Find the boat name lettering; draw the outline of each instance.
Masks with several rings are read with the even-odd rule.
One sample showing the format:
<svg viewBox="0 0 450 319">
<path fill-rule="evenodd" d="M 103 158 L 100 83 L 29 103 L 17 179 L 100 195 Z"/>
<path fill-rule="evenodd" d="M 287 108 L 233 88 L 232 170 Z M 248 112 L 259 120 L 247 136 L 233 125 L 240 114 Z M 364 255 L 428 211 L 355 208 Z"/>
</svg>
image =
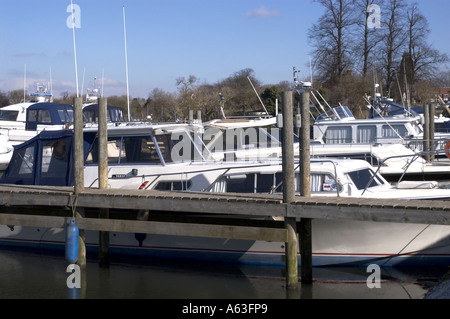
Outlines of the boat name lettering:
<svg viewBox="0 0 450 319">
<path fill-rule="evenodd" d="M 127 177 L 127 174 L 115 174 L 111 176 L 113 177 L 111 178 L 116 179 L 123 179 Z"/>
</svg>

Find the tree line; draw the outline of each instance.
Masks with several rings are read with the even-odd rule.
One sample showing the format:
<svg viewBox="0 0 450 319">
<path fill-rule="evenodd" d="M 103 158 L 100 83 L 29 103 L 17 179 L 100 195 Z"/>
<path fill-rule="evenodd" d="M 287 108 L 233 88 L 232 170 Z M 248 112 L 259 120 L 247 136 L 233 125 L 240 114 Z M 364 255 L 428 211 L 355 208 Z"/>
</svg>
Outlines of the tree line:
<svg viewBox="0 0 450 319">
<path fill-rule="evenodd" d="M 312 0 L 324 7 L 324 12 L 315 24 L 308 29 L 309 41 L 312 51 L 313 68 L 318 84 L 332 103 L 347 103 L 353 108 L 364 103 L 362 96 L 368 93 L 373 96 L 375 82 L 380 85 L 383 95 L 393 98 L 400 103 L 414 105 L 427 103 L 439 86 L 448 86 L 448 72 L 440 72 L 439 68 L 449 61 L 448 55 L 433 48 L 427 40 L 430 29 L 427 19 L 420 11 L 417 3 L 407 4 L 406 0 Z M 378 25 L 374 24 L 374 19 L 378 20 Z"/>
</svg>

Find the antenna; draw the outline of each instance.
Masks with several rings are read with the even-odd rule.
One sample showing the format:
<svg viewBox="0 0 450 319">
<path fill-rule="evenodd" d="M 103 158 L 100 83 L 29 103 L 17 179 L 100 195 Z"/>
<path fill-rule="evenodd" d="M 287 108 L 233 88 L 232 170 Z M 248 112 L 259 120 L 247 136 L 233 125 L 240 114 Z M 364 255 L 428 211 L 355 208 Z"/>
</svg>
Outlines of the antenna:
<svg viewBox="0 0 450 319">
<path fill-rule="evenodd" d="M 52 70 L 50 66 L 50 93 L 51 97 L 50 98 L 50 102 L 53 102 L 53 93 L 52 78 Z"/>
<path fill-rule="evenodd" d="M 104 83 L 104 68 L 102 71 L 102 80 L 101 93 L 101 97 L 104 97 L 103 93 Z"/>
<path fill-rule="evenodd" d="M 81 95 L 83 95 L 84 88 L 85 74 L 85 68 L 83 68 L 83 75 L 82 82 L 81 91 Z"/>
<path fill-rule="evenodd" d="M 77 67 L 77 60 L 76 49 L 75 30 L 75 24 L 73 12 L 74 10 L 72 0 L 71 1 L 72 27 L 73 38 L 74 52 L 75 70 L 76 83 L 77 97 L 79 97 L 78 76 Z"/>
<path fill-rule="evenodd" d="M 24 92 L 23 101 L 25 104 L 26 100 L 26 65 L 25 63 L 24 70 Z"/>
<path fill-rule="evenodd" d="M 129 90 L 128 75 L 128 71 L 127 52 L 127 48 L 126 33 L 125 14 L 125 6 L 123 6 L 123 16 L 124 34 L 125 52 L 126 73 L 126 77 L 127 93 L 127 98 L 128 116 L 128 120 L 131 121 L 131 115 L 129 97 Z"/>
</svg>

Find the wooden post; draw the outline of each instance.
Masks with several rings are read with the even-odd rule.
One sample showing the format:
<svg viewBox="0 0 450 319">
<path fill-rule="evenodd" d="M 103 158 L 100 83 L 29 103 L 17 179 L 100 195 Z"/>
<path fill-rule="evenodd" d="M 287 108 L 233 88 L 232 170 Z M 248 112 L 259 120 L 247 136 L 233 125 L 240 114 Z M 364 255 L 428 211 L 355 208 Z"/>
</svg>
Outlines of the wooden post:
<svg viewBox="0 0 450 319">
<path fill-rule="evenodd" d="M 435 151 L 434 143 L 435 127 L 434 117 L 435 111 L 434 105 L 431 102 L 429 105 L 429 140 L 430 140 L 429 144 L 430 156 L 429 160 L 432 161 L 434 161 L 435 157 L 433 152 Z"/>
<path fill-rule="evenodd" d="M 293 142 L 293 108 L 292 91 L 285 92 L 282 92 L 282 110 L 283 114 L 282 155 L 282 167 L 283 189 L 283 203 L 290 203 L 294 201 L 295 195 L 294 163 Z"/>
<path fill-rule="evenodd" d="M 303 90 L 305 91 L 301 94 L 302 98 L 301 117 L 301 126 L 299 139 L 300 157 L 300 191 L 301 196 L 307 197 L 311 197 L 310 174 L 310 120 L 309 116 L 310 100 L 310 94 L 308 90 Z"/>
<path fill-rule="evenodd" d="M 83 125 L 82 97 L 75 97 L 74 100 L 74 164 L 74 170 L 75 174 L 74 179 L 74 188 L 75 198 L 84 191 L 84 158 L 83 135 Z M 77 263 L 82 268 L 86 266 L 86 258 L 85 235 L 85 231 L 81 230 L 79 232 L 79 242 L 78 259 Z M 84 218 L 84 210 L 75 207 L 76 218 Z M 76 198 L 74 206 L 76 206 Z"/>
<path fill-rule="evenodd" d="M 99 98 L 99 124 L 98 130 L 99 160 L 98 164 L 99 184 L 99 189 L 104 189 L 108 188 L 108 165 L 107 142 L 107 98 Z"/>
<path fill-rule="evenodd" d="M 99 124 L 98 133 L 99 155 L 98 169 L 99 183 L 99 189 L 108 189 L 108 159 L 107 142 L 108 138 L 107 133 L 107 98 L 99 98 Z M 99 231 L 99 259 L 101 265 L 109 265 L 109 232 L 105 231 Z M 99 218 L 109 219 L 109 208 L 100 208 L 99 211 Z"/>
<path fill-rule="evenodd" d="M 307 197 L 311 197 L 310 174 L 310 119 L 309 115 L 310 101 L 310 93 L 308 89 L 304 89 L 302 96 L 301 119 L 300 142 L 300 188 L 301 186 L 300 192 L 301 196 Z M 311 219 L 307 218 L 302 218 L 300 222 L 300 229 L 299 233 L 300 239 L 301 271 L 301 279 L 302 283 L 312 283 L 312 252 Z"/>
<path fill-rule="evenodd" d="M 75 194 L 78 194 L 84 191 L 84 159 L 83 136 L 83 126 L 82 97 L 75 97 L 74 100 L 74 158 L 75 174 L 74 178 L 75 186 Z"/>
<path fill-rule="evenodd" d="M 292 91 L 282 92 L 283 133 L 282 136 L 282 155 L 283 197 L 283 201 L 287 206 L 294 201 L 295 195 L 294 159 L 293 146 L 293 98 Z M 298 268 L 297 249 L 296 222 L 295 218 L 289 217 L 285 217 L 285 227 L 288 231 L 288 240 L 285 247 L 286 263 L 286 284 L 288 289 L 297 289 L 298 283 Z"/>
<path fill-rule="evenodd" d="M 430 115 L 429 108 L 426 104 L 424 107 L 424 127 L 423 125 L 424 131 L 423 150 L 425 153 L 425 159 L 430 162 L 430 156 L 428 153 L 430 150 Z"/>
</svg>

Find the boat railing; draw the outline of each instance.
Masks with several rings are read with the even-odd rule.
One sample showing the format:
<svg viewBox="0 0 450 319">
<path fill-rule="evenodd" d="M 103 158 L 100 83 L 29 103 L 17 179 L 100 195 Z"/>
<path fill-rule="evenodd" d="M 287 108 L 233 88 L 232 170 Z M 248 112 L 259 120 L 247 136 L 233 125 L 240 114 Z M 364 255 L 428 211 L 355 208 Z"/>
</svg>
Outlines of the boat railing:
<svg viewBox="0 0 450 319">
<path fill-rule="evenodd" d="M 379 162 L 375 175 L 378 174 L 381 169 L 382 166 L 384 166 L 386 161 L 397 158 L 411 158 L 411 160 L 407 161 L 406 160 L 406 165 L 402 167 L 403 171 L 402 175 L 400 176 L 398 181 L 396 183 L 400 183 L 405 175 L 410 166 L 417 160 L 419 159 L 423 160 L 424 157 L 428 155 L 438 155 L 444 153 L 444 151 L 429 151 L 427 152 L 419 152 L 412 154 L 396 155 L 387 157 L 380 161 Z M 371 183 L 374 177 L 372 177 L 371 180 L 368 185 Z"/>
</svg>

